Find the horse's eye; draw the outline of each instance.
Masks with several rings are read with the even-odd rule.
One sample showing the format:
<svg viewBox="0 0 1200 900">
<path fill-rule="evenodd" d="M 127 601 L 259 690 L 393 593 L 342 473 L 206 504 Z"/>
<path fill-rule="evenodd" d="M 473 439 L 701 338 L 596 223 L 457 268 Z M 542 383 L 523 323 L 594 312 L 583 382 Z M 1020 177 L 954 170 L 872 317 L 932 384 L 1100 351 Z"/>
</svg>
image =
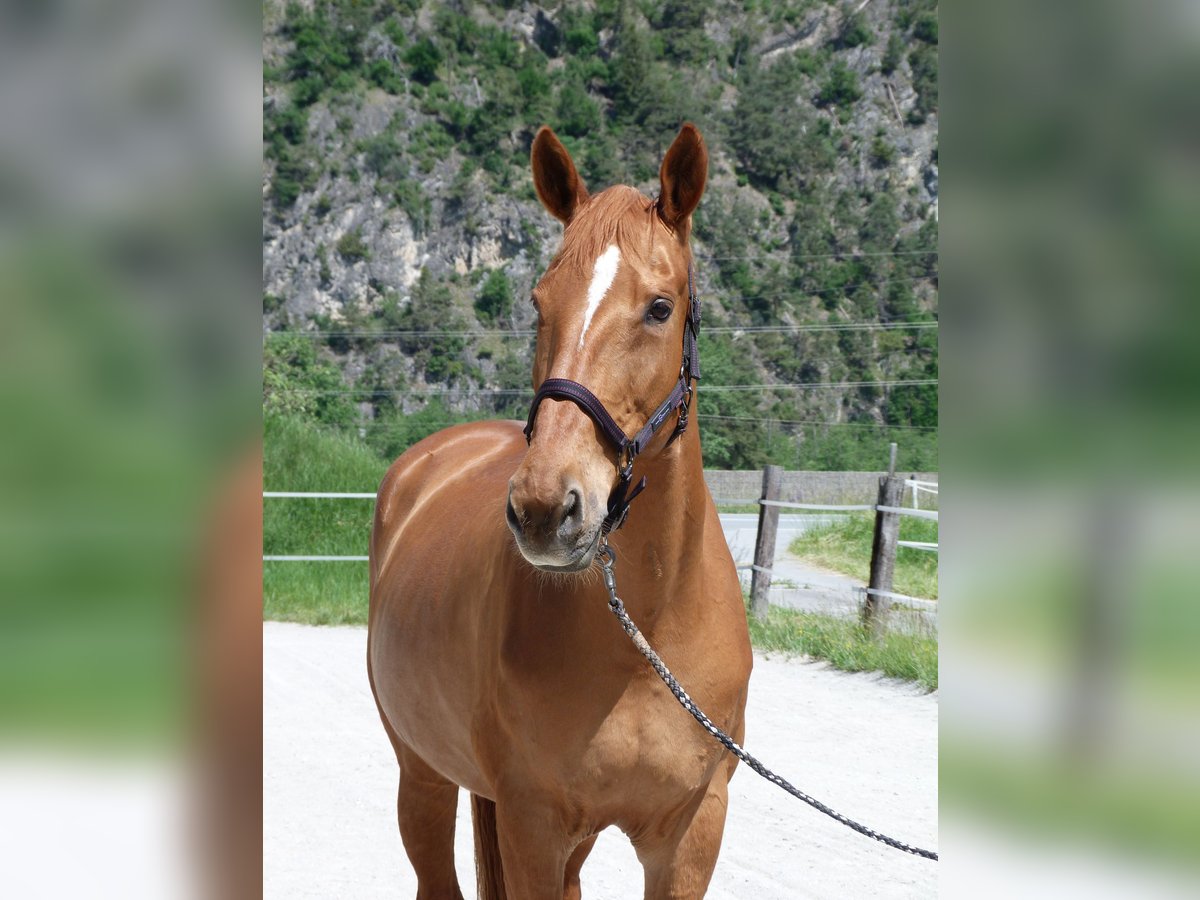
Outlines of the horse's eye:
<svg viewBox="0 0 1200 900">
<path fill-rule="evenodd" d="M 647 313 L 647 320 L 654 322 L 665 322 L 670 316 L 673 310 L 671 302 L 663 298 L 656 298 L 650 306 Z"/>
</svg>

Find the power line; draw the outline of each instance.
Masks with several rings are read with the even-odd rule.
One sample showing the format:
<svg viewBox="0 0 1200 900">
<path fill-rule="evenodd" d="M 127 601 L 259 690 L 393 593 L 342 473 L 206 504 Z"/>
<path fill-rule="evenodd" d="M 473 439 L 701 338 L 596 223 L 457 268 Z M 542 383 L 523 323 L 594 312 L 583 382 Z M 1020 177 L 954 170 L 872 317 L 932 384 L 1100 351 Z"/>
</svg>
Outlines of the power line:
<svg viewBox="0 0 1200 900">
<path fill-rule="evenodd" d="M 316 396 L 365 394 L 369 395 L 442 396 L 460 395 L 481 396 L 510 396 L 533 395 L 533 390 L 529 388 L 496 389 L 472 388 L 404 389 L 382 388 L 313 389 L 307 388 L 281 388 L 270 391 L 279 394 L 295 394 Z M 718 392 L 764 390 L 789 390 L 832 389 L 862 387 L 908 387 L 938 385 L 938 379 L 915 379 L 911 380 L 888 380 L 730 385 L 707 385 L 702 388 L 702 392 Z"/>
<path fill-rule="evenodd" d="M 849 293 L 856 288 L 864 286 L 880 286 L 895 283 L 920 282 L 938 277 L 936 272 L 930 271 L 919 275 L 878 280 L 867 280 L 848 282 L 844 284 L 821 289 L 808 290 L 796 288 L 772 293 L 747 296 L 736 298 L 742 302 L 792 296 L 798 294 L 803 297 L 817 296 L 842 292 Z M 724 293 L 721 288 L 700 291 L 703 296 L 711 292 L 724 297 Z"/>
<path fill-rule="evenodd" d="M 938 431 L 938 426 L 924 426 L 905 424 L 850 422 L 830 422 L 818 420 L 791 420 L 769 417 L 734 416 L 714 414 L 696 413 L 695 417 L 704 420 L 745 422 L 789 426 L 814 427 L 846 427 L 880 429 L 900 429 L 926 431 Z M 394 422 L 372 421 L 349 426 L 351 430 L 385 430 L 402 431 L 407 430 L 406 426 Z M 437 420 L 422 420 L 422 425 L 437 426 L 464 424 L 464 419 L 439 419 Z M 473 421 L 490 421 L 486 419 Z"/>
<path fill-rule="evenodd" d="M 263 338 L 275 336 L 291 336 L 315 338 L 330 338 L 334 337 L 363 339 L 414 338 L 528 338 L 536 335 L 536 331 L 529 329 L 509 330 L 481 330 L 477 331 L 459 330 L 429 331 L 406 330 L 376 331 L 266 331 Z M 705 326 L 702 333 L 719 334 L 813 333 L 819 332 L 914 330 L 934 329 L 939 327 L 939 321 L 922 321 L 918 322 L 869 322 L 752 326 Z"/>
<path fill-rule="evenodd" d="M 702 254 L 696 254 L 697 258 L 713 261 L 732 261 L 762 259 L 777 259 L 783 261 L 802 259 L 818 259 L 876 257 L 921 255 L 938 254 L 938 248 L 889 251 L 873 251 L 865 252 L 849 251 L 835 252 L 823 254 L 786 254 L 781 256 L 777 254 L 762 254 L 727 256 L 714 256 Z"/>
<path fill-rule="evenodd" d="M 789 389 L 799 390 L 810 389 L 832 389 L 852 387 L 903 387 L 937 385 L 938 379 L 916 379 L 912 380 L 874 381 L 857 381 L 810 383 L 796 383 L 745 385 L 713 385 L 705 386 L 702 390 L 710 392 L 753 390 L 766 390 Z"/>
<path fill-rule="evenodd" d="M 713 414 L 697 413 L 698 418 L 712 420 L 769 423 L 792 426 L 836 427 L 883 428 L 892 428 L 931 431 L 939 430 L 937 426 L 922 426 L 906 424 L 876 423 L 848 422 L 829 422 L 813 420 L 789 420 L 766 417 L 734 416 Z"/>
<path fill-rule="evenodd" d="M 719 326 L 709 327 L 704 330 L 715 333 L 745 334 L 772 333 L 805 333 L 868 330 L 916 330 L 931 329 L 939 327 L 938 321 L 922 321 L 909 323 L 901 322 L 887 322 L 837 323 L 817 325 L 778 325 L 756 326 Z"/>
</svg>

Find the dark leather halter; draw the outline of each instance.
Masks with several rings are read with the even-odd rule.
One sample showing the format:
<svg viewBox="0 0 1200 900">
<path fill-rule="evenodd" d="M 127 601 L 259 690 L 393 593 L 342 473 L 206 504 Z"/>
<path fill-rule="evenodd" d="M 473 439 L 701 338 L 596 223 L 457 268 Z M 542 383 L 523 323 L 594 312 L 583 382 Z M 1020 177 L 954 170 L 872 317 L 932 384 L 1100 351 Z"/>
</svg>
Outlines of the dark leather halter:
<svg viewBox="0 0 1200 900">
<path fill-rule="evenodd" d="M 624 525 L 630 504 L 647 485 L 644 475 L 631 491 L 633 461 L 650 442 L 672 413 L 678 411 L 678 419 L 673 433 L 667 443 L 667 447 L 686 430 L 689 420 L 690 406 L 693 393 L 692 380 L 700 378 L 697 340 L 701 316 L 700 302 L 695 293 L 692 266 L 688 263 L 688 296 L 689 304 L 684 331 L 682 360 L 679 381 L 643 427 L 631 438 L 627 437 L 598 398 L 580 383 L 565 378 L 550 378 L 545 380 L 538 389 L 532 402 L 524 432 L 528 443 L 531 439 L 537 411 L 542 400 L 548 397 L 570 400 L 579 406 L 596 424 L 607 439 L 617 450 L 619 480 L 609 497 L 607 514 L 601 528 L 601 535 L 605 536 Z"/>
</svg>

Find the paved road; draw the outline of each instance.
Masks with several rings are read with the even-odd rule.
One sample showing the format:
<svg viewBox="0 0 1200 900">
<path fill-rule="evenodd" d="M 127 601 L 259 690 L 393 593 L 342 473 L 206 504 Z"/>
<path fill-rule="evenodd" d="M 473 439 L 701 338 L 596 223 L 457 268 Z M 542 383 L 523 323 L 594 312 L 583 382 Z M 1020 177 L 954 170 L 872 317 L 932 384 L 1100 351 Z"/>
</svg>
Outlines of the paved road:
<svg viewBox="0 0 1200 900">
<path fill-rule="evenodd" d="M 264 898 L 391 898 L 415 896 L 415 878 L 400 845 L 395 820 L 396 765 L 369 692 L 365 672 L 365 628 L 319 628 L 266 621 L 263 633 L 263 702 Z M 747 715 L 747 748 L 810 794 L 866 824 L 921 846 L 936 848 L 938 823 L 937 746 L 938 697 L 873 675 L 841 673 L 822 664 L 756 656 Z M 796 801 L 742 767 L 733 779 L 725 841 L 708 897 L 718 900 L 804 900 L 808 898 L 921 898 L 937 896 L 937 865 L 894 851 L 860 836 Z M 584 896 L 606 900 L 642 896 L 641 869 L 626 838 L 612 829 L 602 833 L 582 873 Z M 455 854 L 466 897 L 475 897 L 469 815 L 465 792 L 460 798 Z"/>
<path fill-rule="evenodd" d="M 837 515 L 817 514 L 813 515 L 781 515 L 778 526 L 771 602 L 776 605 L 827 613 L 850 614 L 856 611 L 859 603 L 854 591 L 864 585 L 858 580 L 808 564 L 787 552 L 789 544 L 807 529 L 836 521 Z M 721 514 L 720 519 L 735 562 L 740 565 L 753 562 L 758 520 L 757 514 Z M 749 584 L 750 572 L 743 569 L 743 582 Z"/>
</svg>

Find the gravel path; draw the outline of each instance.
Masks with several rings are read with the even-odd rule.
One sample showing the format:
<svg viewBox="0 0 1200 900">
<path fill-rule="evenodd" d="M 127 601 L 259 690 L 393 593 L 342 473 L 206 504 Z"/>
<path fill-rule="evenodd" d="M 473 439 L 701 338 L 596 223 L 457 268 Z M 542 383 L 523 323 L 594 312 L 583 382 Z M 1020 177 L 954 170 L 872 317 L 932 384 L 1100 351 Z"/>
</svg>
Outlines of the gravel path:
<svg viewBox="0 0 1200 900">
<path fill-rule="evenodd" d="M 323 628 L 268 622 L 264 623 L 263 686 L 264 896 L 278 898 L 358 898 L 415 896 L 415 877 L 402 850 L 395 822 L 396 763 L 373 704 L 365 673 L 365 628 Z M 937 695 L 925 695 L 907 685 L 870 675 L 841 673 L 822 664 L 756 655 L 747 716 L 747 749 L 806 792 L 863 823 L 919 846 L 937 848 Z M 721 856 L 708 894 L 709 898 L 929 898 L 937 893 L 937 864 L 894 851 L 860 836 L 793 799 L 742 767 L 731 784 L 730 810 Z M 585 895 L 594 898 L 641 897 L 641 869 L 625 836 L 611 829 L 602 834 L 581 875 Z M 474 898 L 469 806 L 461 793 L 456 852 L 462 888 Z"/>
</svg>

